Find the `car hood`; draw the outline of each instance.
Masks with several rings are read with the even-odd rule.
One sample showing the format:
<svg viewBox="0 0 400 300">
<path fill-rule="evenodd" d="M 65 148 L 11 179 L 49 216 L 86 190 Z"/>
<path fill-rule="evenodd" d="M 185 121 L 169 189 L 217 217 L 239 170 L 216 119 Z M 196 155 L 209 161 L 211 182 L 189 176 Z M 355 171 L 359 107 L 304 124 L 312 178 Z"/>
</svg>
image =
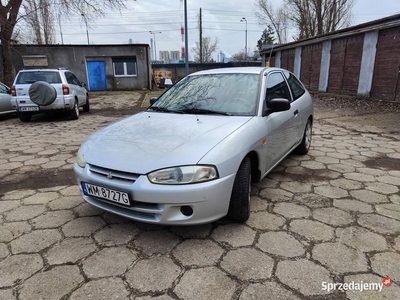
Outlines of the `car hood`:
<svg viewBox="0 0 400 300">
<path fill-rule="evenodd" d="M 81 148 L 86 161 L 91 164 L 115 170 L 140 174 L 144 174 L 162 168 L 180 165 L 197 164 L 202 157 L 221 141 L 251 119 L 251 116 L 194 115 L 151 112 L 143 112 L 113 124 L 97 132 L 85 141 Z"/>
</svg>

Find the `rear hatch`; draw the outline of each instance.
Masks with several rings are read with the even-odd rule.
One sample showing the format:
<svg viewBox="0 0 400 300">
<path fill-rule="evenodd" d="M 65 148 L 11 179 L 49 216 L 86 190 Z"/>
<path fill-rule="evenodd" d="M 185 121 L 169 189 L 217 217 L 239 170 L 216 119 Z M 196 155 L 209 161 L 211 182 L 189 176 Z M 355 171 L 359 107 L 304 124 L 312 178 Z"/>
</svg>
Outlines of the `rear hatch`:
<svg viewBox="0 0 400 300">
<path fill-rule="evenodd" d="M 32 111 L 54 109 L 63 109 L 65 106 L 63 93 L 62 82 L 60 75 L 58 71 L 46 70 L 34 70 L 30 71 L 20 71 L 17 76 L 14 83 L 15 91 L 15 95 L 11 98 L 13 98 L 13 104 L 17 105 L 19 111 Z M 29 96 L 29 89 L 32 84 L 37 81 L 44 81 L 52 85 L 55 89 L 57 93 L 57 97 L 55 101 L 51 104 L 46 106 L 39 106 L 33 102 L 31 100 Z"/>
</svg>

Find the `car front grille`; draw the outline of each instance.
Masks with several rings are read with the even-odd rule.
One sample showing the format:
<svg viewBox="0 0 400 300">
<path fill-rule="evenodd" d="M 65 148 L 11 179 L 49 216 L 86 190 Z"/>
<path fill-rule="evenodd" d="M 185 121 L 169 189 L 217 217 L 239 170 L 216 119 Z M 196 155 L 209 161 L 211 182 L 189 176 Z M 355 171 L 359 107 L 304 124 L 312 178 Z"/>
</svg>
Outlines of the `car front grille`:
<svg viewBox="0 0 400 300">
<path fill-rule="evenodd" d="M 107 178 L 110 180 L 117 180 L 120 182 L 130 184 L 134 183 L 139 177 L 141 175 L 137 174 L 131 173 L 113 170 L 93 165 L 88 165 L 89 167 L 89 171 L 93 174 L 103 177 Z"/>
</svg>

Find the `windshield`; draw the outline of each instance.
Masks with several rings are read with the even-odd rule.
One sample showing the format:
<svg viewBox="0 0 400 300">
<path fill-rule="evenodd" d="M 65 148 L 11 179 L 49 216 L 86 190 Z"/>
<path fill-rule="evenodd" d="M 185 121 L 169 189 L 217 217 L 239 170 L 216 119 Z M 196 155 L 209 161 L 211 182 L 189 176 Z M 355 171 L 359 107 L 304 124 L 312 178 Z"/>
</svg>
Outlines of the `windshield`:
<svg viewBox="0 0 400 300">
<path fill-rule="evenodd" d="M 259 74 L 249 74 L 237 73 L 235 74 L 216 74 L 188 76 L 177 83 L 164 93 L 150 109 L 165 112 L 195 113 L 196 114 L 219 113 L 227 115 L 237 115 L 246 116 L 255 114 L 257 107 L 257 98 L 259 87 Z"/>
</svg>

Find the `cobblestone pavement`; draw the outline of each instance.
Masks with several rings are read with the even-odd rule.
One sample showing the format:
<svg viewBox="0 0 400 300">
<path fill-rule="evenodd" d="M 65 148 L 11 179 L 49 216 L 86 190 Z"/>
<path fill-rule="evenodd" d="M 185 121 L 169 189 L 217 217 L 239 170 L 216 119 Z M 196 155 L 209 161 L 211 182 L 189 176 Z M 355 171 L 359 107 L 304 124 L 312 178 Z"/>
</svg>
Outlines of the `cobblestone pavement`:
<svg viewBox="0 0 400 300">
<path fill-rule="evenodd" d="M 85 203 L 80 196 L 72 174 L 72 164 L 79 145 L 89 134 L 124 115 L 105 114 L 102 110 L 107 97 L 93 99 L 93 113 L 82 114 L 79 120 L 71 121 L 61 117 L 34 117 L 32 123 L 22 123 L 16 118 L 0 119 L 0 299 L 195 299 L 400 299 L 400 136 L 383 134 L 370 128 L 346 128 L 318 118 L 315 122 L 312 149 L 307 156 L 289 156 L 266 178 L 252 187 L 251 217 L 246 224 L 234 224 L 224 219 L 207 225 L 188 227 L 165 227 L 133 222 L 104 212 Z M 324 289 L 324 283 L 381 283 L 388 275 L 394 282 L 380 291 L 345 291 Z M 126 108 L 140 105 L 140 95 L 123 97 L 110 95 L 118 104 L 117 112 Z"/>
</svg>

